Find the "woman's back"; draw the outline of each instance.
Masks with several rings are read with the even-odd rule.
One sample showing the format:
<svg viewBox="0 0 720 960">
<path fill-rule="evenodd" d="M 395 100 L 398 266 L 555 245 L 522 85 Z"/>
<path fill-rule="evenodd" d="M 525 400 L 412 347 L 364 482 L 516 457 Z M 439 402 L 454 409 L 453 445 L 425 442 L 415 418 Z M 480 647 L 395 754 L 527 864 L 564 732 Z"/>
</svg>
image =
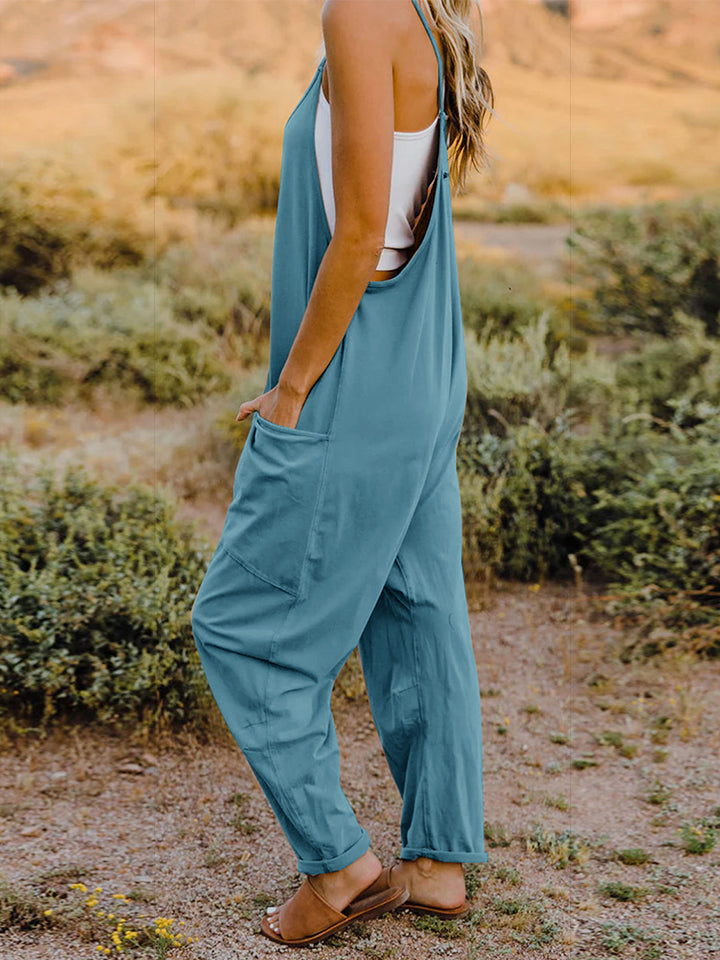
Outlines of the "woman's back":
<svg viewBox="0 0 720 960">
<path fill-rule="evenodd" d="M 409 260 L 415 246 L 414 225 L 436 171 L 439 124 L 439 88 L 438 59 L 425 27 L 412 2 L 383 5 L 381 29 L 392 59 L 388 65 L 372 67 L 376 78 L 368 77 L 366 60 L 364 79 L 356 79 L 350 94 L 347 76 L 343 82 L 345 89 L 334 95 L 330 85 L 332 72 L 326 63 L 321 70 L 320 89 L 315 120 L 315 158 L 330 235 L 335 233 L 338 191 L 348 192 L 347 181 L 361 176 L 361 189 L 367 190 L 365 202 L 373 195 L 383 214 L 383 245 L 373 278 L 379 280 L 390 278 Z M 352 148 L 348 142 L 348 117 L 333 113 L 341 108 L 334 105 L 339 93 L 343 93 L 345 113 L 355 113 L 355 99 L 363 99 L 374 106 L 374 118 L 362 134 L 356 131 Z M 359 156 L 377 154 L 383 141 L 387 150 L 387 113 L 390 105 L 393 126 L 391 172 L 388 194 L 386 184 L 373 175 L 373 164 Z M 367 89 L 382 76 L 387 69 L 390 81 L 391 100 L 381 104 L 377 89 Z M 337 136 L 344 126 L 346 142 L 337 147 Z M 438 34 L 430 28 L 435 43 L 439 49 Z"/>
</svg>

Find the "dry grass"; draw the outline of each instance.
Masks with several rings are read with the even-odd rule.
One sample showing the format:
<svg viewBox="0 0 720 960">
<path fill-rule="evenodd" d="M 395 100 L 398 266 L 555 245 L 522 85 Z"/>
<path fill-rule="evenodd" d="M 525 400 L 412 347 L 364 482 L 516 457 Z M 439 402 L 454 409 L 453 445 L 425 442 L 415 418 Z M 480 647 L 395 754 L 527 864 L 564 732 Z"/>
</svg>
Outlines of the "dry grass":
<svg viewBox="0 0 720 960">
<path fill-rule="evenodd" d="M 153 16 L 151 3 L 105 5 L 106 22 L 99 26 L 91 9 L 69 18 L 66 0 L 55 0 L 42 24 L 17 2 L 4 4 L 13 15 L 0 47 L 1 56 L 45 55 L 48 68 L 0 88 L 0 157 L 22 163 L 15 175 L 26 181 L 34 204 L 61 209 L 62 215 L 127 220 L 161 245 L 173 235 L 194 236 L 201 214 L 218 214 L 230 223 L 253 210 L 273 210 L 278 185 L 283 124 L 310 79 L 320 37 L 320 2 L 267 4 L 245 0 L 243 18 L 233 17 L 227 4 L 206 4 L 200 18 L 193 3 L 176 3 Z M 576 202 L 620 202 L 716 191 L 720 170 L 716 147 L 720 125 L 720 68 L 697 38 L 714 24 L 711 3 L 674 8 L 667 24 L 649 20 L 598 33 L 569 28 L 563 18 L 514 2 L 489 13 L 486 67 L 493 80 L 500 119 L 492 119 L 489 130 L 492 169 L 473 177 L 467 197 L 457 199 L 458 208 L 501 198 L 509 184 L 523 184 L 539 200 L 572 199 Z M 684 33 L 661 45 L 652 30 L 671 28 Z M 49 45 L 50 26 L 59 31 L 56 46 Z"/>
</svg>

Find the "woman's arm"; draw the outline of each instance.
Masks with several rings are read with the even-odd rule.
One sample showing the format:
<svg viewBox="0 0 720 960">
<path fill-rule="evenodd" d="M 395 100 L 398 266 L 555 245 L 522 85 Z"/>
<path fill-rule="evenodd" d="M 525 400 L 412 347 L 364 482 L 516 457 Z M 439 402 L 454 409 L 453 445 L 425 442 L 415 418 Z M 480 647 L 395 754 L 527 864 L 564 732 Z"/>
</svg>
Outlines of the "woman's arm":
<svg viewBox="0 0 720 960">
<path fill-rule="evenodd" d="M 393 31 L 388 28 L 388 0 L 326 0 L 321 13 L 330 91 L 332 134 L 332 173 L 336 212 L 335 229 L 321 264 L 299 329 L 276 386 L 255 399 L 242 404 L 236 420 L 242 420 L 255 410 L 269 420 L 294 429 L 309 391 L 330 362 L 345 333 L 377 264 L 383 245 L 388 212 L 392 166 L 394 118 L 393 83 Z"/>
</svg>

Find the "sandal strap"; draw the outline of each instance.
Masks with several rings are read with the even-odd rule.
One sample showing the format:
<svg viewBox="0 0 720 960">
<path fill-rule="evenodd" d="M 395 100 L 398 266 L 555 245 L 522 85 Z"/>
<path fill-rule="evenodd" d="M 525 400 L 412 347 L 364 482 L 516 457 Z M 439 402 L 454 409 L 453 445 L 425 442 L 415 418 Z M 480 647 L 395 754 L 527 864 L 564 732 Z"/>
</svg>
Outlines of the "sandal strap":
<svg viewBox="0 0 720 960">
<path fill-rule="evenodd" d="M 280 935 L 286 940 L 294 940 L 311 936 L 339 922 L 347 919 L 347 915 L 334 908 L 313 886 L 311 876 L 308 876 L 300 888 L 280 909 L 278 914 Z"/>
</svg>

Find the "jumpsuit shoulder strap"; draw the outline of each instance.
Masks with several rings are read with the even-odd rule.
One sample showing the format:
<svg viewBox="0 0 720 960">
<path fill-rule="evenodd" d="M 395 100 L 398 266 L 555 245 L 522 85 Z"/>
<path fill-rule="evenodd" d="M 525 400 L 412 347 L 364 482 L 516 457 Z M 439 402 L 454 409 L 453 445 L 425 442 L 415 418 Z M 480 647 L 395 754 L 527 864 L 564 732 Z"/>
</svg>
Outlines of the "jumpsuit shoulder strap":
<svg viewBox="0 0 720 960">
<path fill-rule="evenodd" d="M 438 108 L 440 113 L 444 115 L 443 104 L 444 106 L 444 66 L 442 58 L 437 42 L 419 5 L 417 0 L 411 0 L 432 43 L 436 55 L 438 67 L 438 91 L 439 103 Z"/>
</svg>

